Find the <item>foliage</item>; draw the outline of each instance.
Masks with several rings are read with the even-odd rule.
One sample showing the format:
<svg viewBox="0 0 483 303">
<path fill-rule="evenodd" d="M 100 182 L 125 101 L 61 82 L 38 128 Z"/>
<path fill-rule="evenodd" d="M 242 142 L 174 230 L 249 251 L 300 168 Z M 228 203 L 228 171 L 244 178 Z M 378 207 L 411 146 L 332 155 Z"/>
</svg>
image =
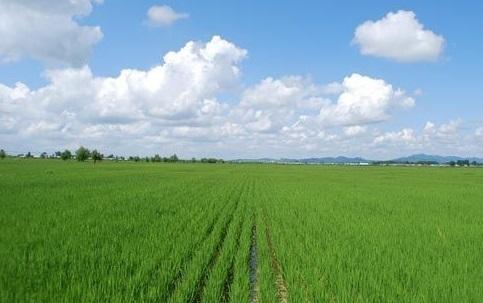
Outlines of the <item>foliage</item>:
<svg viewBox="0 0 483 303">
<path fill-rule="evenodd" d="M 65 151 L 64 149 L 64 151 L 60 153 L 60 158 L 63 160 L 69 160 L 72 158 L 72 154 L 71 151 L 66 149 Z"/>
<path fill-rule="evenodd" d="M 19 161 L 7 159 L 0 164 L 4 177 L 0 191 L 2 232 L 0 236 L 0 302 L 253 302 L 252 294 L 261 302 L 478 302 L 482 298 L 483 204 L 483 169 L 462 169 L 422 167 L 359 167 L 280 165 L 220 165 L 135 163 L 110 161 L 94 169 L 81 163 L 57 161 Z"/>
<path fill-rule="evenodd" d="M 95 149 L 91 152 L 91 157 L 95 164 L 98 161 L 102 161 L 103 157 L 103 155 Z"/>
<path fill-rule="evenodd" d="M 76 157 L 77 161 L 85 161 L 90 157 L 90 153 L 89 149 L 86 148 L 82 146 L 80 146 L 76 151 Z"/>
</svg>

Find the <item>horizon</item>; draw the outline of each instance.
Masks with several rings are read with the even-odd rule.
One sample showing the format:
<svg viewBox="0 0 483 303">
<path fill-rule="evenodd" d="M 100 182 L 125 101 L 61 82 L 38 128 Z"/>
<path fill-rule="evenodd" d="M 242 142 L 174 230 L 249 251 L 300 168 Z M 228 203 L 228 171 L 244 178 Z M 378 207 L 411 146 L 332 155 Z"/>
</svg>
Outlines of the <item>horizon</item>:
<svg viewBox="0 0 483 303">
<path fill-rule="evenodd" d="M 454 157 L 464 159 L 477 159 L 483 161 L 483 157 L 469 155 L 469 156 L 454 155 L 454 154 L 447 155 L 437 154 L 416 153 L 412 154 L 401 155 L 390 158 L 368 158 L 356 155 L 352 156 L 344 155 L 329 155 L 311 156 L 299 158 L 294 158 L 278 157 L 280 158 L 270 157 L 244 158 L 220 158 L 211 156 L 195 157 L 197 156 L 189 157 L 180 157 L 181 160 L 188 161 L 194 158 L 198 160 L 203 158 L 208 159 L 218 159 L 226 161 L 251 160 L 255 161 L 262 160 L 293 160 L 297 161 L 311 159 L 344 158 L 351 159 L 355 159 L 359 158 L 366 161 L 390 161 L 419 156 L 450 158 Z M 13 157 L 24 156 L 29 153 L 36 158 L 40 158 L 43 153 L 45 153 L 49 156 L 53 156 L 57 152 L 61 152 L 68 150 L 75 155 L 76 148 L 72 150 L 66 149 L 49 151 L 41 151 L 43 152 L 36 151 L 18 152 L 1 149 L 7 153 L 7 155 Z M 125 154 L 105 153 L 101 150 L 98 150 L 105 160 L 111 155 L 115 157 L 122 157 L 126 159 L 133 157 L 139 157 L 140 159 L 149 158 L 158 155 L 161 157 L 168 157 L 174 155 L 178 156 L 176 153 L 172 154 L 161 154 L 157 153 L 153 154 Z M 85 146 L 81 146 L 91 150 L 97 150 L 96 148 L 91 149 Z"/>
<path fill-rule="evenodd" d="M 106 155 L 143 156 L 176 154 L 183 159 L 208 157 L 234 159 L 284 158 L 299 159 L 343 156 L 382 161 L 419 154 L 483 159 L 483 106 L 478 88 L 483 42 L 473 38 L 483 35 L 483 20 L 477 15 L 483 4 L 462 5 L 445 1 L 436 4 L 411 1 L 389 3 L 378 1 L 363 4 L 353 1 L 330 3 L 311 1 L 303 4 L 247 1 L 236 3 L 211 2 L 139 1 L 128 3 L 94 0 L 42 2 L 6 0 L 0 4 L 0 16 L 4 22 L 0 27 L 0 99 L 0 148 L 14 154 L 52 152 L 65 149 L 74 150 L 81 146 L 98 149 Z"/>
</svg>

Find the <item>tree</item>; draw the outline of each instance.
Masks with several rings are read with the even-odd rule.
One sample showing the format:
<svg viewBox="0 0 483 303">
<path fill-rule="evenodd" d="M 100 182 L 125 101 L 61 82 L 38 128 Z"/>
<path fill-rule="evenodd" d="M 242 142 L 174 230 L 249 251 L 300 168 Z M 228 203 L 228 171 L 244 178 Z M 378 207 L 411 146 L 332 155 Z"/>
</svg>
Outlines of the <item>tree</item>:
<svg viewBox="0 0 483 303">
<path fill-rule="evenodd" d="M 6 152 L 2 149 L 0 149 L 0 159 L 4 159 L 7 155 Z"/>
<path fill-rule="evenodd" d="M 30 153 L 32 152 L 28 152 L 25 157 L 28 158 L 33 158 L 32 154 Z"/>
<path fill-rule="evenodd" d="M 176 154 L 172 154 L 174 155 L 170 156 L 169 161 L 170 162 L 177 162 L 179 160 Z"/>
<path fill-rule="evenodd" d="M 62 152 L 60 151 L 56 151 L 55 154 L 56 159 L 57 158 L 61 157 Z"/>
<path fill-rule="evenodd" d="M 161 158 L 159 154 L 155 154 L 153 158 L 152 157 L 152 162 L 161 162 L 162 159 Z"/>
<path fill-rule="evenodd" d="M 455 161 L 450 161 L 448 164 L 453 167 L 456 165 Z"/>
<path fill-rule="evenodd" d="M 103 157 L 103 155 L 95 149 L 91 152 L 91 156 L 94 161 L 94 165 L 97 161 L 102 161 Z"/>
<path fill-rule="evenodd" d="M 72 155 L 71 151 L 66 149 L 62 153 L 61 151 L 60 158 L 63 160 L 70 160 L 72 157 Z"/>
<path fill-rule="evenodd" d="M 469 166 L 469 160 L 458 160 L 456 163 L 456 165 L 461 166 Z"/>
<path fill-rule="evenodd" d="M 40 156 L 40 158 L 44 159 L 48 158 L 48 156 L 47 152 L 42 152 Z"/>
<path fill-rule="evenodd" d="M 82 146 L 76 151 L 76 158 L 78 161 L 82 161 L 82 162 L 87 160 L 90 156 L 90 151 Z"/>
</svg>

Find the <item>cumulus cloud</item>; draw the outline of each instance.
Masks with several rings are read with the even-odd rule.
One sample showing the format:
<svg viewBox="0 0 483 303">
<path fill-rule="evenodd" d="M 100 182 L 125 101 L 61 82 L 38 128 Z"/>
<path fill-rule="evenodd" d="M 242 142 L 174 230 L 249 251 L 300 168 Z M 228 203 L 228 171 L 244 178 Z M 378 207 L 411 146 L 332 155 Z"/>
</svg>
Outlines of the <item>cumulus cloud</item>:
<svg viewBox="0 0 483 303">
<path fill-rule="evenodd" d="M 330 104 L 321 108 L 318 118 L 321 124 L 330 125 L 343 125 L 347 126 L 380 122 L 388 119 L 392 110 L 399 108 L 406 109 L 414 106 L 415 100 L 411 97 L 407 96 L 403 90 L 394 88 L 383 80 L 357 74 L 353 74 L 342 81 L 342 92 L 335 103 Z"/>
<path fill-rule="evenodd" d="M 357 74 L 354 74 L 345 78 L 341 83 L 333 82 L 327 85 L 314 84 L 310 79 L 298 76 L 291 76 L 278 79 L 267 78 L 252 87 L 247 88 L 242 95 L 240 105 L 233 110 L 239 121 L 253 131 L 260 132 L 278 132 L 304 128 L 305 130 L 320 129 L 341 126 L 358 126 L 385 121 L 390 117 L 391 113 L 399 109 L 406 109 L 414 106 L 415 100 L 400 89 L 395 89 L 383 80 Z M 356 127 L 349 131 L 355 135 Z M 357 131 L 362 132 L 363 128 Z"/>
<path fill-rule="evenodd" d="M 189 14 L 185 13 L 179 13 L 173 10 L 170 6 L 164 5 L 160 6 L 152 6 L 148 9 L 147 14 L 148 23 L 153 26 L 169 26 L 181 19 L 189 18 Z"/>
<path fill-rule="evenodd" d="M 405 128 L 397 132 L 389 132 L 385 133 L 382 135 L 378 136 L 374 139 L 374 143 L 385 143 L 389 142 L 394 143 L 402 143 L 402 142 L 406 143 L 415 141 L 416 139 L 414 130 L 409 128 Z"/>
<path fill-rule="evenodd" d="M 93 134 L 104 132 L 106 137 L 116 131 L 127 132 L 131 129 L 144 132 L 150 129 L 158 131 L 165 126 L 196 126 L 213 124 L 226 109 L 226 105 L 219 103 L 216 98 L 217 94 L 235 88 L 240 73 L 237 65 L 246 55 L 246 51 L 215 35 L 208 43 L 189 42 L 177 52 L 169 52 L 164 57 L 164 62 L 148 70 L 125 69 L 116 77 L 95 77 L 89 67 L 60 69 L 47 71 L 46 76 L 49 84 L 36 90 L 31 90 L 24 84 L 18 83 L 13 87 L 0 85 L 0 125 L 3 133 L 16 131 L 20 135 L 27 135 L 54 133 L 59 136 L 87 133 L 91 138 Z"/>
<path fill-rule="evenodd" d="M 259 132 L 278 132 L 285 126 L 294 123 L 303 113 L 312 114 L 318 112 L 323 105 L 331 102 L 326 98 L 327 90 L 327 86 L 319 86 L 315 84 L 309 79 L 299 76 L 288 76 L 279 79 L 269 78 L 264 79 L 257 84 L 246 89 L 242 94 L 240 104 L 233 109 L 232 113 L 239 121 L 252 131 Z"/>
<path fill-rule="evenodd" d="M 433 142 L 433 141 L 437 140 L 441 142 L 451 142 L 455 140 L 459 136 L 459 132 L 461 124 L 461 120 L 450 120 L 449 122 L 437 125 L 429 120 L 425 125 L 423 131 L 424 139 L 429 142 Z"/>
<path fill-rule="evenodd" d="M 367 132 L 367 126 L 364 126 L 357 125 L 353 126 L 345 127 L 344 128 L 343 130 L 345 135 L 350 137 L 355 136 L 357 136 L 363 134 Z"/>
<path fill-rule="evenodd" d="M 92 10 L 94 1 L 90 0 L 69 1 L 57 0 L 52 1 L 42 0 L 38 1 L 20 0 L 2 0 L 0 4 L 0 58 L 4 61 L 10 61 L 25 57 L 37 59 L 49 64 L 64 64 L 79 67 L 86 63 L 94 44 L 101 40 L 103 35 L 100 27 L 79 25 L 78 18 L 89 15 Z"/>
<path fill-rule="evenodd" d="M 360 47 L 360 52 L 365 55 L 387 58 L 402 62 L 430 61 L 434 61 L 438 59 L 443 51 L 445 40 L 441 35 L 436 34 L 430 30 L 425 29 L 423 24 L 418 21 L 414 12 L 401 10 L 395 13 L 391 12 L 381 19 L 376 21 L 367 21 L 363 23 L 356 28 L 353 43 Z"/>
<path fill-rule="evenodd" d="M 165 54 L 162 62 L 148 70 L 124 69 L 115 77 L 96 77 L 89 67 L 53 69 L 44 72 L 48 85 L 33 90 L 21 82 L 11 86 L 0 84 L 0 142 L 9 148 L 26 151 L 74 148 L 82 144 L 113 152 L 128 154 L 144 154 L 176 152 L 183 156 L 277 156 L 344 154 L 356 152 L 371 154 L 376 148 L 400 151 L 420 147 L 447 146 L 460 135 L 462 121 L 456 120 L 441 124 L 429 122 L 419 132 L 408 128 L 400 131 L 385 132 L 375 129 L 397 112 L 414 106 L 415 100 L 383 80 L 357 74 L 350 75 L 341 80 L 321 85 L 304 76 L 268 77 L 253 85 L 244 87 L 241 81 L 240 63 L 247 55 L 247 51 L 215 35 L 209 42 L 188 42 L 181 49 Z"/>
<path fill-rule="evenodd" d="M 476 129 L 475 132 L 475 136 L 481 139 L 483 139 L 483 127 L 480 127 Z"/>
<path fill-rule="evenodd" d="M 373 153 L 396 155 L 405 155 L 413 153 L 429 153 L 446 155 L 473 156 L 477 156 L 483 154 L 483 148 L 478 138 L 479 129 L 472 129 L 460 119 L 456 119 L 439 124 L 428 121 L 420 128 L 404 128 L 398 131 L 390 131 L 382 132 L 376 129 L 371 130 L 372 135 L 367 137 L 372 139 L 371 149 Z"/>
</svg>

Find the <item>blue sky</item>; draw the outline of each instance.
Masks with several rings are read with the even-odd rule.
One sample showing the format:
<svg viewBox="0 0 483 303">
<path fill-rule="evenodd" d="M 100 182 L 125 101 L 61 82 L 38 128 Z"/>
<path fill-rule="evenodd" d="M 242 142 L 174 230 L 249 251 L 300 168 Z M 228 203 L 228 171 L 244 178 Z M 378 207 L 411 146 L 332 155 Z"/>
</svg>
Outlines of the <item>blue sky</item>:
<svg viewBox="0 0 483 303">
<path fill-rule="evenodd" d="M 339 155 L 360 155 L 373 158 L 386 158 L 417 152 L 483 156 L 483 107 L 480 94 L 483 45 L 482 4 L 477 1 L 456 2 L 388 1 L 307 1 L 303 3 L 272 1 L 102 1 L 82 0 L 77 6 L 61 0 L 49 1 L 41 8 L 32 1 L 24 0 L 0 3 L 8 22 L 0 30 L 0 56 L 3 60 L 0 69 L 0 145 L 11 151 L 48 151 L 85 145 L 120 154 L 178 153 L 182 156 L 257 157 L 293 157 Z M 169 52 L 180 52 L 190 40 L 199 44 L 201 56 L 215 35 L 222 39 L 212 44 L 229 43 L 233 49 L 220 51 L 229 61 L 203 62 L 194 59 L 202 70 L 214 68 L 205 74 L 165 79 L 174 74 L 192 73 L 188 66 L 164 66 L 168 74 L 148 76 L 143 81 L 159 81 L 158 93 L 143 84 L 127 84 L 125 95 L 106 92 L 111 79 L 117 79 L 116 88 L 122 92 L 120 72 L 129 69 L 141 73 L 163 65 L 163 56 Z M 92 83 L 92 87 L 76 94 L 64 94 L 76 83 L 69 83 L 67 72 Z M 166 96 L 163 81 L 179 88 Z M 29 92 L 18 96 L 17 82 L 22 82 Z M 209 80 L 216 88 L 202 89 L 195 86 Z M 326 93 L 329 83 L 339 87 L 335 92 Z M 158 15 L 150 18 L 149 8 L 158 8 Z M 175 18 L 166 24 L 166 8 Z M 208 114 L 202 110 L 208 104 L 216 110 Z M 366 22 L 373 22 L 360 30 L 360 37 L 355 31 Z M 392 90 L 382 97 L 376 97 L 390 86 Z M 64 21 L 66 31 L 55 29 Z M 391 30 L 389 21 L 399 23 Z M 122 113 L 111 110 L 126 107 Z M 368 90 L 374 97 L 364 97 Z M 176 13 L 184 15 L 176 21 Z M 234 66 L 239 72 L 230 73 Z M 415 50 L 407 53 L 404 48 Z"/>
</svg>

